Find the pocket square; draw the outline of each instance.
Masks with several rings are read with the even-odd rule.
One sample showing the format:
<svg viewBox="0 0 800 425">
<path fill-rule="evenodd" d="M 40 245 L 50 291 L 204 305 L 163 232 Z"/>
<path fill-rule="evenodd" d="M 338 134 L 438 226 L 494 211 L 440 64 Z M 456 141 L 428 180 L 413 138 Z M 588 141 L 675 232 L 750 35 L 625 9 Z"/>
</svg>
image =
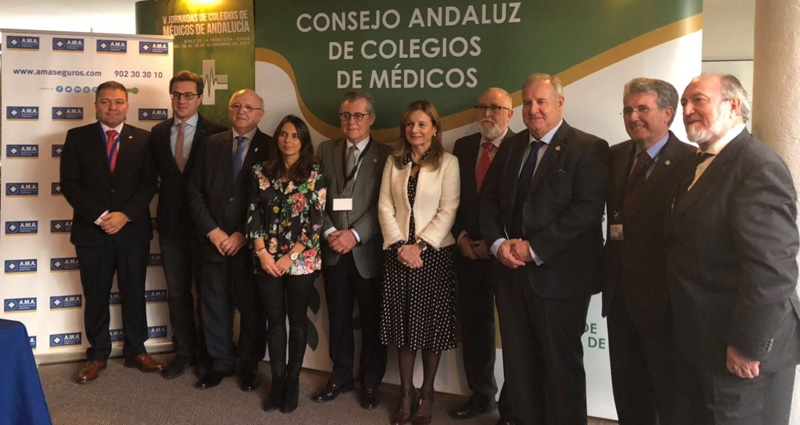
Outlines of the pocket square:
<svg viewBox="0 0 800 425">
<path fill-rule="evenodd" d="M 566 171 L 563 169 L 558 169 L 557 172 L 557 174 L 566 174 Z"/>
</svg>

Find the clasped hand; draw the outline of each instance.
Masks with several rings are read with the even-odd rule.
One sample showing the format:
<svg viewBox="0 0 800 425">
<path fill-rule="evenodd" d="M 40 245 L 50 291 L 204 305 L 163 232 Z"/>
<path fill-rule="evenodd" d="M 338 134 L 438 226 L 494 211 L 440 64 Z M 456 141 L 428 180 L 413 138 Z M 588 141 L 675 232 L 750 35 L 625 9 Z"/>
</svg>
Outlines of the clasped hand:
<svg viewBox="0 0 800 425">
<path fill-rule="evenodd" d="M 415 244 L 411 244 L 409 245 L 402 245 L 398 250 L 397 258 L 400 263 L 408 267 L 415 269 L 421 268 L 423 265 L 423 261 L 421 257 L 421 249 Z"/>
<path fill-rule="evenodd" d="M 216 228 L 209 233 L 209 239 L 221 255 L 226 256 L 232 256 L 237 254 L 241 248 L 245 246 L 246 242 L 245 237 L 239 232 L 235 232 L 230 235 L 218 228 Z"/>
<path fill-rule="evenodd" d="M 507 267 L 514 269 L 524 266 L 528 262 L 533 260 L 530 251 L 530 245 L 526 240 L 520 239 L 509 239 L 502 242 L 500 246 L 498 247 L 496 255 L 498 260 Z"/>
</svg>

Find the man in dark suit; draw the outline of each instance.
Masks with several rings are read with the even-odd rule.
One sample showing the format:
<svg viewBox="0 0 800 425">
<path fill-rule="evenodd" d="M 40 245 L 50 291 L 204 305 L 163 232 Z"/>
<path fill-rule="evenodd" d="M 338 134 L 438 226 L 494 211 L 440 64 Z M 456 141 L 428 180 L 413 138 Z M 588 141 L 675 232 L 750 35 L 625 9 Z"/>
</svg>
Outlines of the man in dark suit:
<svg viewBox="0 0 800 425">
<path fill-rule="evenodd" d="M 157 227 L 168 294 L 168 303 L 176 357 L 162 372 L 162 376 L 169 380 L 183 375 L 185 368 L 197 360 L 207 360 L 199 320 L 196 324 L 196 313 L 193 290 L 199 289 L 194 282 L 200 277 L 199 245 L 189 212 L 186 189 L 186 184 L 202 141 L 206 136 L 224 131 L 225 127 L 207 120 L 196 111 L 202 102 L 204 82 L 201 76 L 189 71 L 181 71 L 170 80 L 169 94 L 172 100 L 173 118 L 155 125 L 151 132 L 151 145 L 160 177 L 157 213 Z"/>
<path fill-rule="evenodd" d="M 84 316 L 86 336 L 90 346 L 87 350 L 87 364 L 78 373 L 78 383 L 93 381 L 106 366 L 112 347 L 109 331 L 110 315 L 108 302 L 115 272 L 122 301 L 122 319 L 124 330 L 123 353 L 126 367 L 136 367 L 145 372 L 159 371 L 164 367 L 147 354 L 144 344 L 148 337 L 145 300 L 145 281 L 152 229 L 149 204 L 156 190 L 156 173 L 146 131 L 124 123 L 129 105 L 126 88 L 120 83 L 109 81 L 97 86 L 95 105 L 99 122 L 68 130 L 60 163 L 60 179 L 64 196 L 74 210 L 73 223 L 70 241 L 75 245 L 85 302 Z"/>
<path fill-rule="evenodd" d="M 198 383 L 198 388 L 205 389 L 217 386 L 225 376 L 231 376 L 238 367 L 241 390 L 253 391 L 260 385 L 261 379 L 258 373 L 258 363 L 264 357 L 266 349 L 266 318 L 254 280 L 252 254 L 246 245 L 245 227 L 252 168 L 254 164 L 265 160 L 270 138 L 259 130 L 257 126 L 264 114 L 264 100 L 252 90 L 241 90 L 234 93 L 229 103 L 229 115 L 233 125 L 233 130 L 209 136 L 197 152 L 188 187 L 189 208 L 197 234 L 201 239 L 201 306 L 206 347 L 213 363 L 211 369 Z M 238 343 L 238 363 L 232 346 L 233 330 L 233 307 L 234 303 L 240 314 L 240 333 Z"/>
<path fill-rule="evenodd" d="M 779 156 L 746 130 L 750 108 L 745 91 L 737 79 L 730 75 L 703 75 L 691 81 L 682 95 L 683 117 L 689 139 L 699 145 L 698 160 L 686 168 L 685 182 L 676 194 L 668 226 L 666 266 L 671 302 L 678 375 L 675 423 L 712 424 L 780 425 L 788 423 L 796 365 L 800 362 L 800 337 L 798 329 L 797 267 L 798 235 L 796 220 L 796 192 L 789 170 Z"/>
<path fill-rule="evenodd" d="M 497 406 L 495 396 L 498 390 L 494 374 L 496 352 L 494 310 L 494 291 L 489 251 L 480 231 L 478 218 L 479 208 L 479 192 L 491 162 L 502 142 L 515 134 L 508 126 L 513 113 L 512 99 L 508 92 L 499 88 L 492 88 L 483 93 L 475 107 L 479 132 L 459 139 L 455 143 L 453 154 L 459 159 L 461 184 L 461 199 L 452 231 L 459 248 L 457 259 L 458 301 L 464 369 L 472 395 L 467 403 L 448 412 L 455 419 L 468 419 L 494 410 Z M 500 403 L 501 420 L 498 424 L 508 423 L 511 417 L 506 392 L 501 392 Z"/>
<path fill-rule="evenodd" d="M 382 248 L 383 241 L 377 213 L 377 204 L 382 174 L 386 159 L 392 152 L 391 147 L 374 140 L 369 134 L 376 117 L 373 97 L 364 90 L 345 93 L 339 113 L 344 138 L 324 142 L 319 146 L 318 157 L 323 166 L 328 192 L 323 224 L 323 273 L 329 320 L 330 355 L 333 362 L 333 370 L 328 384 L 311 397 L 315 402 L 326 402 L 353 388 L 354 351 L 353 318 L 354 299 L 358 300 L 361 329 L 361 353 L 357 379 L 362 384 L 361 406 L 366 409 L 374 409 L 380 401 L 380 386 L 385 372 L 387 358 L 386 347 L 381 343 L 379 333 L 380 311 L 380 296 L 384 259 Z"/>
<path fill-rule="evenodd" d="M 545 74 L 533 74 L 522 86 L 523 120 L 528 130 L 505 141 L 496 154 L 481 192 L 480 230 L 496 261 L 493 265 L 496 296 L 503 346 L 505 389 L 509 392 L 514 420 L 519 423 L 585 424 L 587 420 L 585 376 L 581 338 L 591 295 L 598 292 L 602 284 L 602 221 L 609 170 L 608 144 L 603 140 L 569 126 L 562 118 L 564 99 L 559 79 Z"/>
<path fill-rule="evenodd" d="M 667 331 L 667 304 L 668 292 L 664 278 L 664 230 L 675 186 L 683 166 L 694 157 L 695 148 L 678 140 L 669 128 L 674 119 L 678 102 L 678 93 L 671 84 L 658 79 L 637 78 L 624 85 L 623 116 L 626 130 L 631 139 L 611 147 L 611 174 L 607 204 L 608 208 L 607 240 L 604 255 L 606 277 L 603 293 L 603 313 L 607 318 L 612 382 L 619 425 L 668 425 L 675 373 Z"/>
</svg>

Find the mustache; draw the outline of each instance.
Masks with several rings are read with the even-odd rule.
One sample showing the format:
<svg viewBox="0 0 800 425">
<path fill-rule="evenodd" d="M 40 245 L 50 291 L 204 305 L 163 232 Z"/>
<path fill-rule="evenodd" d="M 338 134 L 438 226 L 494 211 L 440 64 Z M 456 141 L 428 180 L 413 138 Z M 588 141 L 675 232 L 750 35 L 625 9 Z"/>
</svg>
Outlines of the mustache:
<svg viewBox="0 0 800 425">
<path fill-rule="evenodd" d="M 489 117 L 485 117 L 480 120 L 480 123 L 489 122 L 487 123 L 497 124 L 495 120 L 493 118 Z"/>
</svg>

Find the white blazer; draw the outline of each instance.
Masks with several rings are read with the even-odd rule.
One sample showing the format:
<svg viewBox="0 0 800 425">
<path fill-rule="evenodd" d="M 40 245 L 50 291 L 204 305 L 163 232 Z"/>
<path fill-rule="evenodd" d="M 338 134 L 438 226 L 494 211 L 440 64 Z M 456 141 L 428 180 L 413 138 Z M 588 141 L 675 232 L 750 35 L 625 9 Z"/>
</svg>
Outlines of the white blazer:
<svg viewBox="0 0 800 425">
<path fill-rule="evenodd" d="M 432 248 L 437 249 L 453 245 L 455 240 L 451 233 L 460 199 L 460 179 L 458 159 L 450 153 L 444 152 L 440 166 L 434 172 L 425 167 L 419 170 L 414 208 L 416 238 L 425 240 Z M 382 179 L 378 206 L 379 218 L 384 240 L 383 248 L 387 249 L 396 242 L 408 240 L 411 211 L 407 190 L 408 181 L 412 166 L 411 162 L 399 170 L 395 165 L 395 158 L 391 155 L 386 162 Z"/>
</svg>

